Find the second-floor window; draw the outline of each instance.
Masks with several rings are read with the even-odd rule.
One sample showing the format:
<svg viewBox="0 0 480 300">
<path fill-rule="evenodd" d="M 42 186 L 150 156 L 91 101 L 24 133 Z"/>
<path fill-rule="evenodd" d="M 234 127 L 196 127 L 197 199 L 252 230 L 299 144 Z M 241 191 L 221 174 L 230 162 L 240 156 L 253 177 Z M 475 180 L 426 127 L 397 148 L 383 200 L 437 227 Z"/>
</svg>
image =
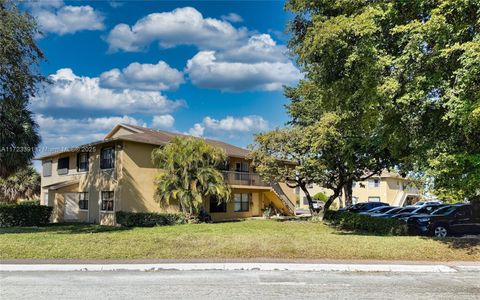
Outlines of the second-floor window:
<svg viewBox="0 0 480 300">
<path fill-rule="evenodd" d="M 109 148 L 105 148 L 101 149 L 100 166 L 101 169 L 113 169 L 114 167 L 114 148 L 112 147 L 107 147 Z"/>
<path fill-rule="evenodd" d="M 89 153 L 79 153 L 77 156 L 77 171 L 81 172 L 85 172 L 89 170 Z"/>
<path fill-rule="evenodd" d="M 237 162 L 236 165 L 236 172 L 249 172 L 249 164 L 246 162 Z"/>
<path fill-rule="evenodd" d="M 68 174 L 69 164 L 69 157 L 61 157 L 63 158 L 59 158 L 57 164 L 57 174 L 59 175 L 63 175 Z"/>
<path fill-rule="evenodd" d="M 380 180 L 378 179 L 369 179 L 368 184 L 369 187 L 371 188 L 375 188 L 380 186 Z"/>
<path fill-rule="evenodd" d="M 42 161 L 42 173 L 44 177 L 48 177 L 52 175 L 52 160 Z"/>
</svg>

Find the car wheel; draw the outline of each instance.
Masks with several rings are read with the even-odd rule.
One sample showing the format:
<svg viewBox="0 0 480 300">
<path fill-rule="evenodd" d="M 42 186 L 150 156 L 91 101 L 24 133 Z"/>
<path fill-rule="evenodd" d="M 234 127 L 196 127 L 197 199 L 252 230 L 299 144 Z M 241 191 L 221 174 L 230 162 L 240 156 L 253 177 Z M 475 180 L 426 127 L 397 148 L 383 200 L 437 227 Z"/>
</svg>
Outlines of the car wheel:
<svg viewBox="0 0 480 300">
<path fill-rule="evenodd" d="M 439 238 L 443 238 L 447 236 L 448 235 L 448 231 L 446 227 L 442 225 L 439 225 L 434 227 L 434 231 L 433 232 L 435 237 Z"/>
</svg>

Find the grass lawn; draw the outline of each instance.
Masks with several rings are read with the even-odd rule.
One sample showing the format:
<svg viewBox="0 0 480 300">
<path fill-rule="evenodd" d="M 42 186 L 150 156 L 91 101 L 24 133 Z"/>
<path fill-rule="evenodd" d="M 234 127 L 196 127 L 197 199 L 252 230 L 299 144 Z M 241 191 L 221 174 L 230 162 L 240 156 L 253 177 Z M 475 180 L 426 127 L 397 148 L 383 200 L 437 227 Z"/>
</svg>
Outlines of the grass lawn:
<svg viewBox="0 0 480 300">
<path fill-rule="evenodd" d="M 362 235 L 337 231 L 323 224 L 297 221 L 280 222 L 271 220 L 250 220 L 244 222 L 172 226 L 148 228 L 115 228 L 96 225 L 72 224 L 68 225 L 60 224 L 37 228 L 14 228 L 0 229 L 0 259 L 52 258 L 67 259 L 160 259 L 245 258 L 312 259 L 368 259 L 391 260 L 434 260 L 438 261 L 457 260 L 480 260 L 480 244 L 478 240 L 455 239 L 437 240 L 421 237 L 401 237 Z"/>
</svg>

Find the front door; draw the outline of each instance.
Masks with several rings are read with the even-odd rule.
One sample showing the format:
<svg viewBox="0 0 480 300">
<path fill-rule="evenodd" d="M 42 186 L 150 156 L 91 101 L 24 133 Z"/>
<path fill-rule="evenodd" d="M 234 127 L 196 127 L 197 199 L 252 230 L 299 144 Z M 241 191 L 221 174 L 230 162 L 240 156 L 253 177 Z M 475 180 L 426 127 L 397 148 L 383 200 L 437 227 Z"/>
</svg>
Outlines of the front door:
<svg viewBox="0 0 480 300">
<path fill-rule="evenodd" d="M 78 198 L 78 193 L 64 193 L 65 207 L 64 219 L 65 221 L 69 221 L 78 220 L 79 207 L 78 203 L 79 197 Z"/>
</svg>

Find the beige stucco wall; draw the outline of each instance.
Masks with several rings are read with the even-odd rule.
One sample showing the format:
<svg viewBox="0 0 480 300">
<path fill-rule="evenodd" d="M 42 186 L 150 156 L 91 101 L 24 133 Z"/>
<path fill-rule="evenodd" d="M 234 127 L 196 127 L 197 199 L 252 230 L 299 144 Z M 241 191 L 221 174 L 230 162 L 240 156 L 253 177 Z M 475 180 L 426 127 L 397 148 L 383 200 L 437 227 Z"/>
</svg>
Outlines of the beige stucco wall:
<svg viewBox="0 0 480 300">
<path fill-rule="evenodd" d="M 45 195 L 48 191 L 48 205 L 54 206 L 53 221 L 58 222 L 63 221 L 64 207 L 63 194 L 67 192 L 87 192 L 89 196 L 89 211 L 79 211 L 78 221 L 111 225 L 115 223 L 113 212 L 100 212 L 101 203 L 100 196 L 101 191 L 114 191 L 114 211 L 147 212 L 178 212 L 178 206 L 174 203 L 167 206 L 162 206 L 154 200 L 155 185 L 153 180 L 159 172 L 153 165 L 150 152 L 158 146 L 140 143 L 124 141 L 95 147 L 89 155 L 89 172 L 77 172 L 76 161 L 76 153 L 62 154 L 52 158 L 52 176 L 42 178 L 42 192 L 41 199 L 45 199 Z M 227 213 L 211 213 L 214 221 L 222 220 L 261 216 L 266 202 L 273 202 L 277 205 L 283 205 L 281 201 L 267 188 L 235 186 L 232 190 L 232 199 L 227 204 Z M 111 170 L 100 170 L 100 154 L 101 148 L 114 145 L 115 151 L 115 168 Z M 234 204 L 233 197 L 234 192 L 252 193 L 252 197 L 249 212 L 234 212 Z M 69 156 L 69 170 L 67 175 L 57 175 L 57 169 L 58 159 L 65 156 Z M 45 186 L 78 179 L 79 182 L 72 185 L 54 190 Z M 282 185 L 282 189 L 294 201 L 296 196 L 292 189 Z M 238 158 L 230 158 L 229 170 L 234 171 L 236 161 L 246 161 Z M 209 211 L 209 202 L 205 199 L 205 208 Z M 251 166 L 249 172 L 253 172 Z"/>
<path fill-rule="evenodd" d="M 99 147 L 92 147 L 89 159 L 89 172 L 77 172 L 76 160 L 77 152 L 65 153 L 46 160 L 52 160 L 52 176 L 44 177 L 42 173 L 41 182 L 41 198 L 44 202 L 46 198 L 45 195 L 48 191 L 48 205 L 54 206 L 54 212 L 51 218 L 56 222 L 63 221 L 63 214 L 64 206 L 63 193 L 68 192 L 87 192 L 89 196 L 89 210 L 86 212 L 83 211 L 79 212 L 79 222 L 84 221 L 94 223 L 99 223 L 104 213 L 100 213 L 100 191 L 114 191 L 115 196 L 117 187 L 118 170 L 121 166 L 121 158 L 120 160 L 121 150 L 114 144 L 105 144 Z M 116 149 L 115 154 L 115 169 L 111 170 L 100 170 L 100 154 L 101 148 L 111 146 Z M 62 175 L 58 175 L 57 171 L 58 159 L 66 156 L 69 156 L 69 167 L 68 174 Z M 78 183 L 55 190 L 45 188 L 46 186 L 78 179 Z"/>
<path fill-rule="evenodd" d="M 353 193 L 353 197 L 357 197 L 358 201 L 356 202 L 368 202 L 370 197 L 379 197 L 381 202 L 384 202 L 395 206 L 399 206 L 403 205 L 402 199 L 404 200 L 406 196 L 413 195 L 419 196 L 419 190 L 408 185 L 409 181 L 405 178 L 385 177 L 379 178 L 378 176 L 371 179 L 380 179 L 379 186 L 377 187 L 369 187 L 368 180 L 357 182 L 355 186 L 352 190 Z M 317 185 L 314 185 L 308 188 L 309 193 L 313 197 L 316 193 L 321 192 L 325 193 L 328 196 L 332 195 L 332 191 L 321 187 Z M 298 190 L 299 202 L 299 207 L 304 208 L 309 208 L 303 202 L 305 195 L 304 191 Z M 344 198 L 342 195 L 341 200 L 341 205 L 344 206 Z M 336 199 L 336 205 L 339 205 L 339 201 Z"/>
</svg>

